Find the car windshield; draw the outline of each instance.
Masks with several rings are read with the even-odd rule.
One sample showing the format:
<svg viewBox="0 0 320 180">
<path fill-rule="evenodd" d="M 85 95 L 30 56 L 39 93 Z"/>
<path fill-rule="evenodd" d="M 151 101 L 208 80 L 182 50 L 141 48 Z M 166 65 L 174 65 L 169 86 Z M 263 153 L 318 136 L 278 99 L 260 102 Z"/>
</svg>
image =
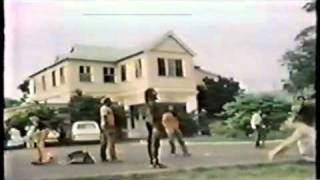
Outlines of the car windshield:
<svg viewBox="0 0 320 180">
<path fill-rule="evenodd" d="M 96 129 L 96 128 L 95 124 L 80 124 L 76 127 L 79 129 Z"/>
</svg>

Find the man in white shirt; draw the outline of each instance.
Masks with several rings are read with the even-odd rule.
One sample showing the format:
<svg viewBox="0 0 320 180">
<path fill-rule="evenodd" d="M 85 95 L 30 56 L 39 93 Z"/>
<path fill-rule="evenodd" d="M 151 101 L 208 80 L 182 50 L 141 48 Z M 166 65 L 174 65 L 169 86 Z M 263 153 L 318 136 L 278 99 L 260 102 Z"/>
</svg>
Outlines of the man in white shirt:
<svg viewBox="0 0 320 180">
<path fill-rule="evenodd" d="M 107 149 L 110 160 L 113 161 L 117 160 L 115 149 L 116 128 L 115 127 L 115 119 L 113 110 L 111 108 L 112 103 L 110 98 L 103 98 L 101 102 L 103 104 L 100 108 L 100 117 L 101 137 L 101 143 L 100 152 L 101 160 L 104 161 L 108 161 L 106 157 L 106 149 Z"/>
<path fill-rule="evenodd" d="M 262 138 L 262 133 L 264 126 L 262 122 L 261 111 L 260 109 L 259 111 L 253 114 L 250 122 L 251 126 L 251 128 L 255 131 L 256 135 L 255 146 L 256 148 L 260 147 L 260 141 L 261 143 L 261 139 L 263 143 L 264 141 L 260 138 Z"/>
</svg>

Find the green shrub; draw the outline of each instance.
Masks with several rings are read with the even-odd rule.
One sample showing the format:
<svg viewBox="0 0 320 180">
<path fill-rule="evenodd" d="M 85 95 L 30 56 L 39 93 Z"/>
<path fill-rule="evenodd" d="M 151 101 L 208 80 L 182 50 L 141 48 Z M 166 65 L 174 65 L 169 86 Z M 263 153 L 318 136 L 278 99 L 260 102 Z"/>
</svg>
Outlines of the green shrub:
<svg viewBox="0 0 320 180">
<path fill-rule="evenodd" d="M 197 133 L 198 129 L 198 127 L 195 121 L 193 120 L 191 115 L 186 113 L 181 113 L 177 116 L 179 116 L 180 126 L 180 127 L 182 131 L 185 136 L 191 136 Z"/>
<path fill-rule="evenodd" d="M 238 129 L 228 128 L 227 129 L 225 136 L 231 138 L 244 139 L 248 139 L 248 137 L 244 131 Z"/>
<path fill-rule="evenodd" d="M 223 122 L 219 121 L 217 122 L 216 122 L 209 124 L 209 127 L 211 134 L 223 135 L 227 134 L 227 133 L 229 129 L 226 125 L 223 124 Z"/>
<path fill-rule="evenodd" d="M 290 104 L 286 102 L 278 100 L 272 96 L 264 95 L 261 96 L 257 95 L 248 94 L 242 95 L 237 97 L 235 102 L 227 103 L 229 104 L 224 105 L 224 111 L 221 115 L 225 116 L 227 118 L 225 122 L 228 127 L 232 129 L 237 129 L 242 131 L 246 134 L 249 134 L 252 130 L 250 126 L 250 122 L 252 114 L 260 109 L 266 115 L 263 119 L 269 130 L 278 130 L 281 123 L 287 119 L 290 108 Z"/>
</svg>

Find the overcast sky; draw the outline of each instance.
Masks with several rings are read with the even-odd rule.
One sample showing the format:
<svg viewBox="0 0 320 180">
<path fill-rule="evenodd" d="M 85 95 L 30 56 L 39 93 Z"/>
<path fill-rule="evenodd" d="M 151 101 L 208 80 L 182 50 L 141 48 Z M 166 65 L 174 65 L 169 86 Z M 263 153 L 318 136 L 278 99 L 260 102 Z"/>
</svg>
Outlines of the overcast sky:
<svg viewBox="0 0 320 180">
<path fill-rule="evenodd" d="M 301 8 L 307 1 L 299 0 L 241 0 L 233 1 L 229 0 L 203 1 L 120 1 L 116 3 L 109 1 L 88 1 L 80 0 L 76 1 L 66 0 L 53 1 L 45 0 L 5 0 L 5 97 L 19 98 L 20 94 L 17 87 L 26 77 L 42 68 L 52 64 L 56 56 L 68 52 L 73 44 L 79 44 L 120 47 L 124 48 L 138 46 L 143 43 L 154 40 L 171 29 L 197 54 L 194 59 L 195 63 L 205 69 L 237 80 L 250 91 L 264 91 L 277 89 L 281 87 L 281 79 L 287 77 L 287 70 L 281 66 L 279 60 L 284 53 L 295 45 L 294 38 L 303 28 L 315 23 L 315 15 L 304 12 Z"/>
</svg>

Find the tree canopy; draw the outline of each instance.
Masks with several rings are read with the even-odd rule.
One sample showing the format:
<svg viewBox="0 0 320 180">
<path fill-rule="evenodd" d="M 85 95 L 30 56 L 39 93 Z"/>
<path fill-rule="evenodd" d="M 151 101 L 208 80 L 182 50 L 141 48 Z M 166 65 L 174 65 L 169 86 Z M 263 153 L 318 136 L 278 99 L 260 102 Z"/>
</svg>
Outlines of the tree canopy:
<svg viewBox="0 0 320 180">
<path fill-rule="evenodd" d="M 25 102 L 30 92 L 29 87 L 29 82 L 30 81 L 26 80 L 18 86 L 18 88 L 23 94 L 23 95 L 20 100 L 23 102 Z"/>
<path fill-rule="evenodd" d="M 221 112 L 223 109 L 222 110 L 223 105 L 234 100 L 234 97 L 240 94 L 242 91 L 240 88 L 239 83 L 231 79 L 226 78 L 219 76 L 215 79 L 205 78 L 203 80 L 205 85 L 203 86 L 198 86 L 198 106 L 205 109 L 208 113 L 213 115 L 213 114 Z"/>
<path fill-rule="evenodd" d="M 298 92 L 310 87 L 314 89 L 315 77 L 316 42 L 316 29 L 315 25 L 310 25 L 312 26 L 307 27 L 301 31 L 297 36 L 296 34 L 295 40 L 297 44 L 295 48 L 286 52 L 283 56 L 281 60 L 283 66 L 287 67 L 289 74 L 289 79 L 284 81 L 283 88 L 290 92 Z M 302 8 L 307 12 L 314 12 L 315 8 L 315 1 L 307 3 Z"/>
</svg>

